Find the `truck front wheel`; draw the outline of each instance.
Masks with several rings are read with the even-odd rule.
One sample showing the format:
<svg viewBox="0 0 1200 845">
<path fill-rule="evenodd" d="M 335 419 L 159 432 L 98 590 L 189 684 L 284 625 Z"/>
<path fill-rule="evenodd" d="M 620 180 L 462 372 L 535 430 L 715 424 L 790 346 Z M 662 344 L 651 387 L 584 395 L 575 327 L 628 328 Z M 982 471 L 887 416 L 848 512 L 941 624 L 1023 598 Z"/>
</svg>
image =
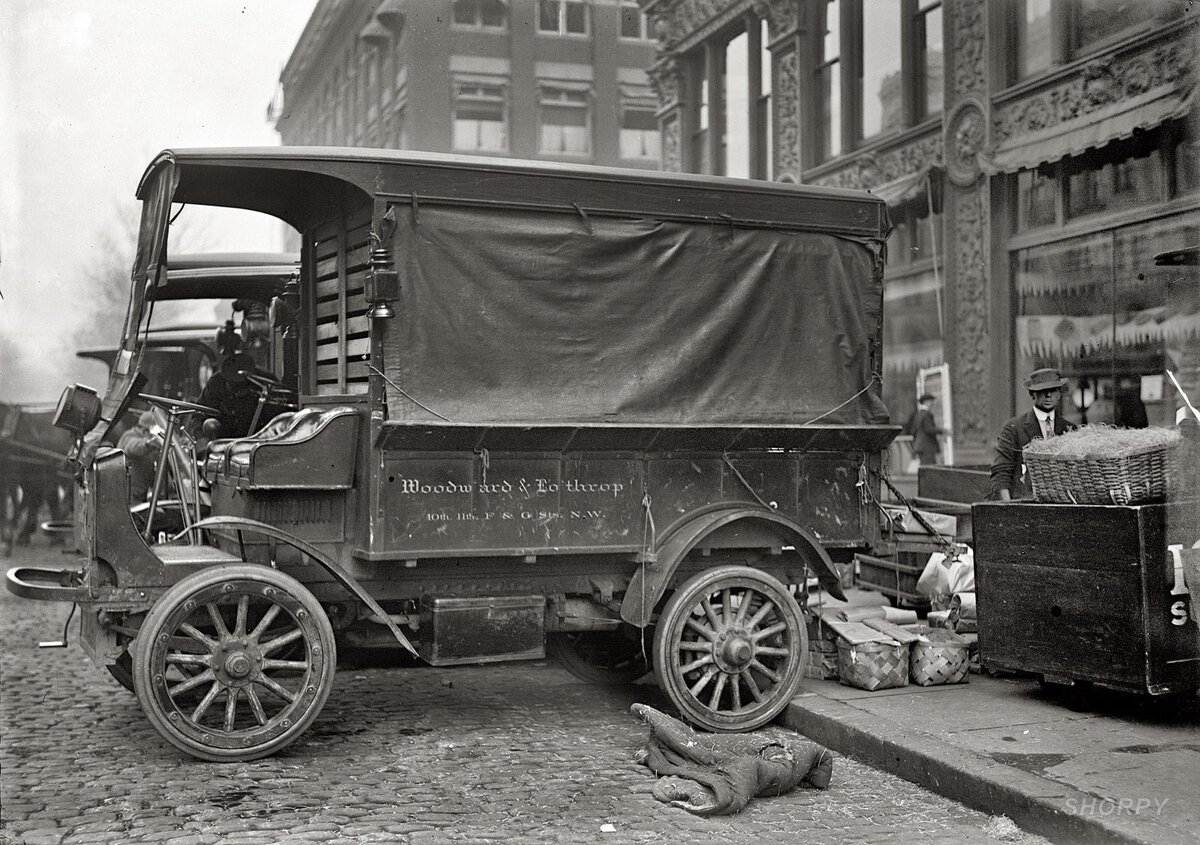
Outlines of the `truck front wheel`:
<svg viewBox="0 0 1200 845">
<path fill-rule="evenodd" d="M 211 761 L 245 761 L 267 756 L 289 745 L 306 730 L 320 712 L 331 690 L 336 664 L 334 633 L 326 613 L 309 591 L 294 578 L 263 565 L 237 564 L 217 566 L 189 575 L 171 588 L 154 604 L 141 627 L 134 652 L 133 679 L 138 701 L 153 727 L 172 744 L 195 757 Z"/>
<path fill-rule="evenodd" d="M 720 732 L 747 732 L 768 723 L 785 708 L 800 686 L 808 654 L 807 633 L 800 607 L 786 586 L 770 575 L 747 566 L 722 566 L 697 574 L 678 587 L 665 606 L 655 631 L 653 654 L 654 671 L 660 686 L 686 719 L 699 727 Z"/>
</svg>

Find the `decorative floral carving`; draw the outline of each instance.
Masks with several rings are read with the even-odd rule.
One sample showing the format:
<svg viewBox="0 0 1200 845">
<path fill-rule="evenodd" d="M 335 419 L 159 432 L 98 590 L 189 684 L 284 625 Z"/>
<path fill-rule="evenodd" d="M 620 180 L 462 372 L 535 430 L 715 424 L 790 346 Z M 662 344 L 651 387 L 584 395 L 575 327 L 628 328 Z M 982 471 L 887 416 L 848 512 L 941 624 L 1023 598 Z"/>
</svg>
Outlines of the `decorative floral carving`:
<svg viewBox="0 0 1200 845">
<path fill-rule="evenodd" d="M 761 19 L 767 20 L 770 40 L 775 40 L 793 32 L 798 29 L 803 27 L 806 6 L 796 0 L 752 0 L 752 8 L 756 15 Z"/>
<path fill-rule="evenodd" d="M 992 131 L 993 144 L 1002 145 L 1011 138 L 1081 117 L 1128 96 L 1134 96 L 1161 86 L 1191 82 L 1196 76 L 1195 26 L 1184 27 L 1184 38 L 1150 48 L 1088 64 L 1082 70 L 1064 77 L 1051 87 L 993 110 Z"/>
<path fill-rule="evenodd" d="M 774 111 L 773 119 L 775 128 L 774 160 L 774 173 L 788 172 L 801 173 L 800 148 L 800 79 L 799 56 L 797 50 L 790 49 L 785 52 L 773 54 L 773 69 L 774 89 L 772 100 Z"/>
<path fill-rule="evenodd" d="M 986 89 L 985 36 L 985 10 L 983 0 L 960 0 L 946 6 L 947 12 L 955 16 L 955 20 L 949 23 L 949 30 L 953 35 L 953 79 L 954 91 L 960 95 Z"/>
<path fill-rule="evenodd" d="M 670 172 L 682 172 L 680 122 L 677 114 L 662 122 L 662 165 L 664 170 Z"/>
<path fill-rule="evenodd" d="M 648 74 L 650 82 L 658 97 L 660 108 L 667 108 L 678 102 L 681 89 L 681 68 L 675 56 L 668 55 L 660 57 L 653 67 L 649 69 Z"/>
<path fill-rule="evenodd" d="M 984 147 L 986 140 L 986 123 L 981 105 L 972 98 L 960 102 L 946 123 L 945 155 L 948 175 L 953 182 L 964 187 L 972 185 L 979 177 L 981 171 L 978 160 L 978 154 Z"/>
<path fill-rule="evenodd" d="M 923 167 L 941 165 L 943 161 L 940 135 L 931 134 L 896 149 L 866 154 L 851 161 L 841 170 L 813 180 L 813 184 L 835 187 L 862 189 L 872 189 L 918 171 Z"/>
<path fill-rule="evenodd" d="M 988 398 L 990 394 L 987 277 L 984 240 L 987 183 L 984 179 L 974 190 L 952 190 L 953 215 L 954 271 L 955 283 L 948 289 L 953 317 L 952 379 L 956 421 L 956 437 L 964 442 L 985 447 L 991 436 L 988 426 Z"/>
</svg>

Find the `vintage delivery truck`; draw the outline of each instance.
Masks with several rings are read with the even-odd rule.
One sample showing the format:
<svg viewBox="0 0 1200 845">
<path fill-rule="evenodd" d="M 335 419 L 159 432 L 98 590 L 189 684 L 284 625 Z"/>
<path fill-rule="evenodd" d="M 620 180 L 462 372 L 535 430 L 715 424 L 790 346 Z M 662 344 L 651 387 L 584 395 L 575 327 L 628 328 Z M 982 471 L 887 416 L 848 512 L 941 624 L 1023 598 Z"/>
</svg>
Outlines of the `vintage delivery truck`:
<svg viewBox="0 0 1200 845">
<path fill-rule="evenodd" d="M 768 723 L 794 695 L 808 659 L 804 608 L 809 579 L 840 595 L 838 565 L 879 544 L 880 454 L 897 432 L 880 400 L 882 275 L 889 224 L 883 202 L 865 193 L 730 179 L 363 149 L 281 148 L 164 151 L 151 163 L 138 189 L 144 210 L 121 352 L 102 400 L 81 385 L 65 391 L 58 422 L 77 433 L 83 566 L 76 572 L 12 569 L 7 586 L 24 597 L 77 602 L 82 611 L 81 642 L 96 663 L 123 669 L 146 715 L 166 740 L 202 760 L 245 760 L 270 754 L 297 739 L 318 715 L 332 689 L 339 637 L 381 630 L 434 666 L 543 657 L 548 648 L 578 674 L 602 682 L 630 681 L 650 669 L 684 718 L 711 731 L 744 731 Z M 275 216 L 300 234 L 299 278 L 272 303 L 276 375 L 298 388 L 300 410 L 277 417 L 255 435 L 214 444 L 201 458 L 211 491 L 211 513 L 173 539 L 139 533 L 125 506 L 126 458 L 103 435 L 135 403 L 150 402 L 178 415 L 212 415 L 217 409 L 140 393 L 140 347 L 155 289 L 164 282 L 172 220 L 197 204 L 247 209 Z"/>
</svg>

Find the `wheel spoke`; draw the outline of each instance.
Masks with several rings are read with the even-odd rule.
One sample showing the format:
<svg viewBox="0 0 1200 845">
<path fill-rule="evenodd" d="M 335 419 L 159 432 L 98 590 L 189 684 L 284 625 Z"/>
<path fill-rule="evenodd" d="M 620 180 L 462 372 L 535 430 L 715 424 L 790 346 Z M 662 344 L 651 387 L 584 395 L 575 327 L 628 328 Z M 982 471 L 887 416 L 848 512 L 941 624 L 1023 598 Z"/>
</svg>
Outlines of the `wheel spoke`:
<svg viewBox="0 0 1200 845">
<path fill-rule="evenodd" d="M 751 663 L 749 668 L 756 669 L 759 673 L 764 675 L 774 683 L 779 683 L 782 677 L 774 670 L 769 668 L 755 658 Z"/>
<path fill-rule="evenodd" d="M 719 674 L 719 668 L 712 666 L 707 669 L 702 677 L 694 684 L 689 688 L 692 695 L 698 698 L 700 693 L 717 674 Z"/>
<path fill-rule="evenodd" d="M 744 628 L 745 618 L 751 607 L 752 603 L 748 591 L 744 591 L 740 596 L 739 606 L 734 624 Z"/>
<path fill-rule="evenodd" d="M 175 652 L 166 655 L 165 662 L 169 664 L 181 665 L 185 664 L 193 666 L 210 666 L 211 655 L 179 653 Z"/>
<path fill-rule="evenodd" d="M 244 692 L 257 721 L 261 725 L 267 724 L 267 717 L 265 711 L 261 702 L 252 686 L 248 686 L 244 688 Z"/>
<path fill-rule="evenodd" d="M 194 688 L 208 681 L 216 681 L 215 675 L 210 668 L 201 673 L 196 675 L 181 683 L 168 688 L 168 692 L 172 697 L 177 696 Z"/>
<path fill-rule="evenodd" d="M 276 650 L 298 639 L 303 636 L 303 631 L 297 628 L 260 646 L 261 651 L 266 654 Z"/>
<path fill-rule="evenodd" d="M 694 631 L 709 641 L 714 641 L 717 636 L 715 629 L 706 628 L 701 625 L 693 618 L 689 617 L 685 623 L 685 627 Z"/>
<path fill-rule="evenodd" d="M 710 698 L 709 707 L 714 710 L 719 709 L 721 695 L 724 690 L 728 677 L 728 675 L 723 672 L 716 676 L 716 681 Z"/>
<path fill-rule="evenodd" d="M 210 651 L 215 650 L 219 644 L 216 640 L 213 640 L 190 623 L 185 622 L 180 625 L 179 629 L 205 646 Z"/>
<path fill-rule="evenodd" d="M 224 729 L 228 732 L 233 731 L 236 720 L 237 700 L 239 691 L 237 687 L 228 687 L 224 718 Z"/>
<path fill-rule="evenodd" d="M 752 629 L 756 628 L 759 624 L 769 613 L 775 609 L 775 603 L 768 598 L 764 596 L 763 603 L 746 625 Z"/>
<path fill-rule="evenodd" d="M 786 648 L 766 647 L 759 646 L 755 651 L 756 655 L 761 656 L 777 657 L 785 659 L 790 655 L 790 651 Z"/>
<path fill-rule="evenodd" d="M 281 610 L 280 605 L 272 604 L 266 611 L 253 632 L 249 635 L 251 639 L 257 640 L 266 630 Z"/>
<path fill-rule="evenodd" d="M 701 601 L 701 607 L 711 626 L 714 630 L 718 630 L 722 628 L 723 624 L 718 617 L 715 610 L 712 605 L 711 600 L 711 596 L 705 596 Z"/>
<path fill-rule="evenodd" d="M 763 695 L 752 675 L 748 668 L 739 673 L 741 678 L 749 689 L 752 696 L 755 701 L 763 701 Z"/>
<path fill-rule="evenodd" d="M 271 669 L 287 669 L 304 670 L 310 666 L 307 661 L 291 661 L 271 659 L 263 659 L 262 666 L 264 670 Z"/>
<path fill-rule="evenodd" d="M 732 700 L 731 710 L 738 711 L 742 709 L 741 698 L 741 692 L 739 680 L 740 674 L 730 679 L 730 685 Z"/>
<path fill-rule="evenodd" d="M 713 646 L 712 642 L 702 641 L 695 641 L 689 640 L 679 642 L 679 651 L 695 651 L 708 653 L 712 654 Z"/>
<path fill-rule="evenodd" d="M 245 636 L 248 616 L 249 600 L 249 595 L 244 595 L 239 598 L 234 633 L 233 635 L 240 638 Z"/>
<path fill-rule="evenodd" d="M 727 587 L 722 590 L 722 614 L 724 625 L 729 625 L 732 620 L 731 595 L 731 589 Z"/>
<path fill-rule="evenodd" d="M 190 718 L 192 722 L 198 723 L 218 696 L 222 688 L 222 684 L 218 681 L 214 680 L 210 688 L 204 697 L 194 710 Z"/>
<path fill-rule="evenodd" d="M 260 683 L 269 690 L 273 692 L 282 699 L 290 703 L 294 701 L 296 696 L 271 678 L 265 675 L 261 675 L 254 679 L 256 683 Z"/>
<path fill-rule="evenodd" d="M 707 654 L 692 662 L 680 667 L 680 672 L 685 675 L 693 671 L 697 670 L 703 666 L 713 664 L 714 660 L 711 654 Z"/>
<path fill-rule="evenodd" d="M 778 623 L 753 634 L 753 639 L 757 642 L 767 637 L 783 632 L 787 630 L 787 623 L 782 621 Z"/>
<path fill-rule="evenodd" d="M 215 603 L 207 603 L 206 608 L 209 615 L 212 620 L 217 633 L 218 639 L 225 639 L 231 636 L 217 608 Z"/>
</svg>

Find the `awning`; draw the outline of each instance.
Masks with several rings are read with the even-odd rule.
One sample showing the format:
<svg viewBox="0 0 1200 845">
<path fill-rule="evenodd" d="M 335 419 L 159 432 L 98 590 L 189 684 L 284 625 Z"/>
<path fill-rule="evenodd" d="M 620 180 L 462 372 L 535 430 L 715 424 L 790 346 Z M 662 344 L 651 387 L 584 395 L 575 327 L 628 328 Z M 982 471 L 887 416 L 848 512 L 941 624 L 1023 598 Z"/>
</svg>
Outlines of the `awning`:
<svg viewBox="0 0 1200 845">
<path fill-rule="evenodd" d="M 885 201 L 889 207 L 893 208 L 917 201 L 926 202 L 926 194 L 931 181 L 934 185 L 934 208 L 941 208 L 941 199 L 939 189 L 942 168 L 930 165 L 878 186 L 870 188 L 869 192 Z"/>
<path fill-rule="evenodd" d="M 1103 146 L 1112 141 L 1131 137 L 1137 131 L 1155 128 L 1164 122 L 1184 116 L 1192 109 L 1195 85 L 1182 90 L 1175 85 L 1163 85 L 1139 95 L 1126 98 L 1080 117 L 1037 131 L 1019 133 L 989 155 L 982 152 L 979 157 L 981 166 L 989 174 L 1010 173 L 1033 168 Z"/>
</svg>

